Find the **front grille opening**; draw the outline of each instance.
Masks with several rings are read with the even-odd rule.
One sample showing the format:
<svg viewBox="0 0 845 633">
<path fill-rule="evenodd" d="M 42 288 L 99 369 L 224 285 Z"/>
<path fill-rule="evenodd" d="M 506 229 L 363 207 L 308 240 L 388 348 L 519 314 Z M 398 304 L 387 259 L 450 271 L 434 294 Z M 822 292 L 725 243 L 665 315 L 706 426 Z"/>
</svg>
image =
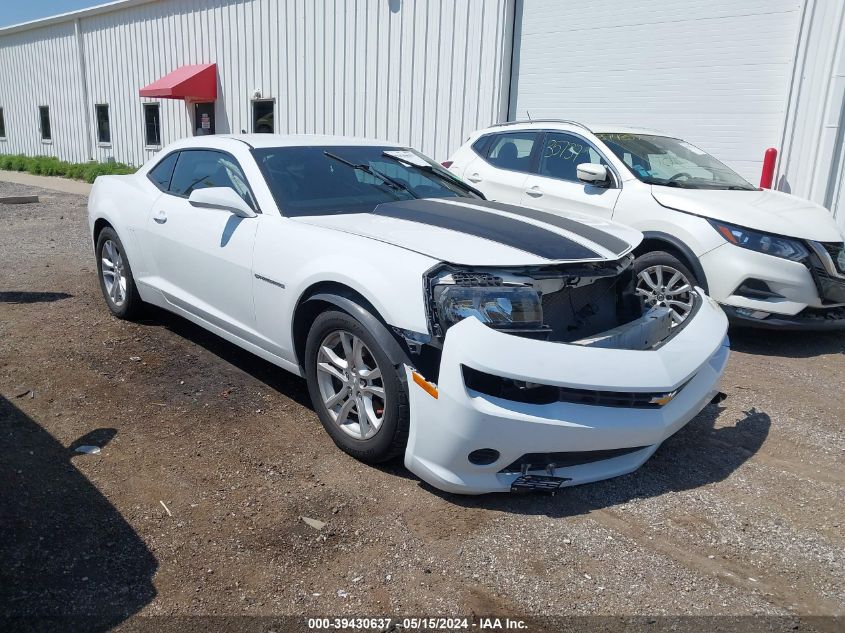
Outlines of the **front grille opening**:
<svg viewBox="0 0 845 633">
<path fill-rule="evenodd" d="M 659 409 L 670 401 L 679 393 L 683 386 L 673 392 L 625 392 L 577 389 L 532 383 L 496 376 L 462 365 L 462 370 L 465 386 L 469 389 L 490 396 L 520 403 L 543 405 L 559 402 L 599 406 L 646 409 Z"/>
<path fill-rule="evenodd" d="M 492 464 L 499 459 L 500 455 L 499 451 L 489 448 L 483 448 L 472 451 L 468 456 L 468 461 L 475 465 L 488 465 Z"/>
<path fill-rule="evenodd" d="M 775 298 L 784 298 L 781 294 L 774 292 L 765 281 L 754 278 L 750 278 L 743 281 L 733 294 L 753 299 L 765 300 Z"/>
<path fill-rule="evenodd" d="M 525 454 L 498 472 L 505 474 L 522 472 L 524 468 L 529 471 L 542 470 L 547 470 L 551 468 L 563 468 L 582 465 L 607 460 L 636 452 L 649 447 L 647 446 L 637 446 L 624 448 L 588 451 L 568 452 L 534 453 Z"/>
</svg>

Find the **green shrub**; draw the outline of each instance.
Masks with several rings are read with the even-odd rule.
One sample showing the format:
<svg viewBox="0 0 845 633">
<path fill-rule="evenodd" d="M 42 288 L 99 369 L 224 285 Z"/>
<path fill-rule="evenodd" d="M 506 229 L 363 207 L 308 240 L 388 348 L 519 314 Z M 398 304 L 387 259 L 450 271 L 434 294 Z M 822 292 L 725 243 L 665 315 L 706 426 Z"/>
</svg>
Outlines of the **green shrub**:
<svg viewBox="0 0 845 633">
<path fill-rule="evenodd" d="M 100 175 L 122 175 L 135 173 L 136 168 L 122 163 L 101 163 L 94 161 L 83 163 L 72 163 L 53 157 L 44 156 L 30 157 L 22 155 L 0 155 L 0 170 L 17 171 L 27 172 L 35 175 L 56 176 L 85 181 L 91 183 Z"/>
</svg>

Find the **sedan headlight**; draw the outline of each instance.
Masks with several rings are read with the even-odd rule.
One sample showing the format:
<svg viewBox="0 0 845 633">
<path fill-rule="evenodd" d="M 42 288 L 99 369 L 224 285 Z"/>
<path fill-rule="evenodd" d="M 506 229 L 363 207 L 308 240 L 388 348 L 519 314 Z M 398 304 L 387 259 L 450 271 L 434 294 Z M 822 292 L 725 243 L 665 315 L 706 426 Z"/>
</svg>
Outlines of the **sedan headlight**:
<svg viewBox="0 0 845 633">
<path fill-rule="evenodd" d="M 495 286 L 487 287 L 452 285 L 440 285 L 435 288 L 435 301 L 437 314 L 444 331 L 462 319 L 474 316 L 484 323 L 497 328 L 541 328 L 543 321 L 542 305 L 539 294 L 536 290 L 526 287 Z"/>
<path fill-rule="evenodd" d="M 795 261 L 801 261 L 809 255 L 807 249 L 800 241 L 780 236 L 760 232 L 715 220 L 709 219 L 710 223 L 722 237 L 734 245 L 777 257 Z"/>
</svg>

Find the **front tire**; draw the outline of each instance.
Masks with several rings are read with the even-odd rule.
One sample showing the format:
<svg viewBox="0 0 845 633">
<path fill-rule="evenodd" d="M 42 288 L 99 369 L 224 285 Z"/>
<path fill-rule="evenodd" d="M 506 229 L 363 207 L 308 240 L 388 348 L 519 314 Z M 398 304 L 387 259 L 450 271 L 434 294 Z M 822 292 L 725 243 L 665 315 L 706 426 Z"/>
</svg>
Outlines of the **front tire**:
<svg viewBox="0 0 845 633">
<path fill-rule="evenodd" d="M 111 227 L 106 227 L 99 234 L 96 245 L 97 269 L 102 293 L 109 309 L 116 317 L 127 320 L 132 320 L 138 317 L 142 310 L 143 303 L 136 287 L 129 262 L 124 248 L 120 239 Z"/>
<path fill-rule="evenodd" d="M 691 312 L 694 304 L 694 288 L 699 282 L 685 264 L 672 254 L 664 251 L 653 251 L 640 256 L 635 260 L 633 268 L 636 279 L 636 293 L 647 308 L 658 306 L 671 307 L 674 324 L 678 324 L 685 320 Z"/>
<path fill-rule="evenodd" d="M 355 458 L 368 463 L 378 463 L 392 459 L 404 451 L 408 436 L 409 414 L 407 389 L 400 371 L 392 364 L 374 336 L 358 321 L 344 312 L 332 310 L 320 314 L 314 321 L 307 338 L 305 356 L 306 377 L 312 402 L 322 424 L 337 446 Z"/>
</svg>

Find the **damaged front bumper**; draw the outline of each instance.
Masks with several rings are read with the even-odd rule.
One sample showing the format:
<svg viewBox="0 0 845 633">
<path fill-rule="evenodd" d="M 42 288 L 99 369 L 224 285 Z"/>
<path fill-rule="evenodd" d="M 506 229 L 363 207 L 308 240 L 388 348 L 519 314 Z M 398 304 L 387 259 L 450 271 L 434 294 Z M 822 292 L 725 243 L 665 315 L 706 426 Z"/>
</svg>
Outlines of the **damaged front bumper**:
<svg viewBox="0 0 845 633">
<path fill-rule="evenodd" d="M 727 320 L 721 308 L 702 294 L 701 308 L 672 337 L 656 348 L 644 351 L 590 347 L 522 338 L 489 328 L 474 318 L 468 318 L 451 327 L 445 338 L 436 388 L 425 382 L 413 368 L 406 366 L 410 399 L 410 432 L 405 457 L 405 467 L 430 484 L 445 491 L 468 494 L 508 491 L 525 475 L 554 476 L 564 486 L 581 484 L 621 475 L 635 470 L 650 457 L 661 443 L 683 426 L 717 394 L 718 383 L 729 355 Z M 485 393 L 471 387 L 501 379 L 509 384 L 528 385 L 531 389 L 511 398 Z"/>
</svg>

